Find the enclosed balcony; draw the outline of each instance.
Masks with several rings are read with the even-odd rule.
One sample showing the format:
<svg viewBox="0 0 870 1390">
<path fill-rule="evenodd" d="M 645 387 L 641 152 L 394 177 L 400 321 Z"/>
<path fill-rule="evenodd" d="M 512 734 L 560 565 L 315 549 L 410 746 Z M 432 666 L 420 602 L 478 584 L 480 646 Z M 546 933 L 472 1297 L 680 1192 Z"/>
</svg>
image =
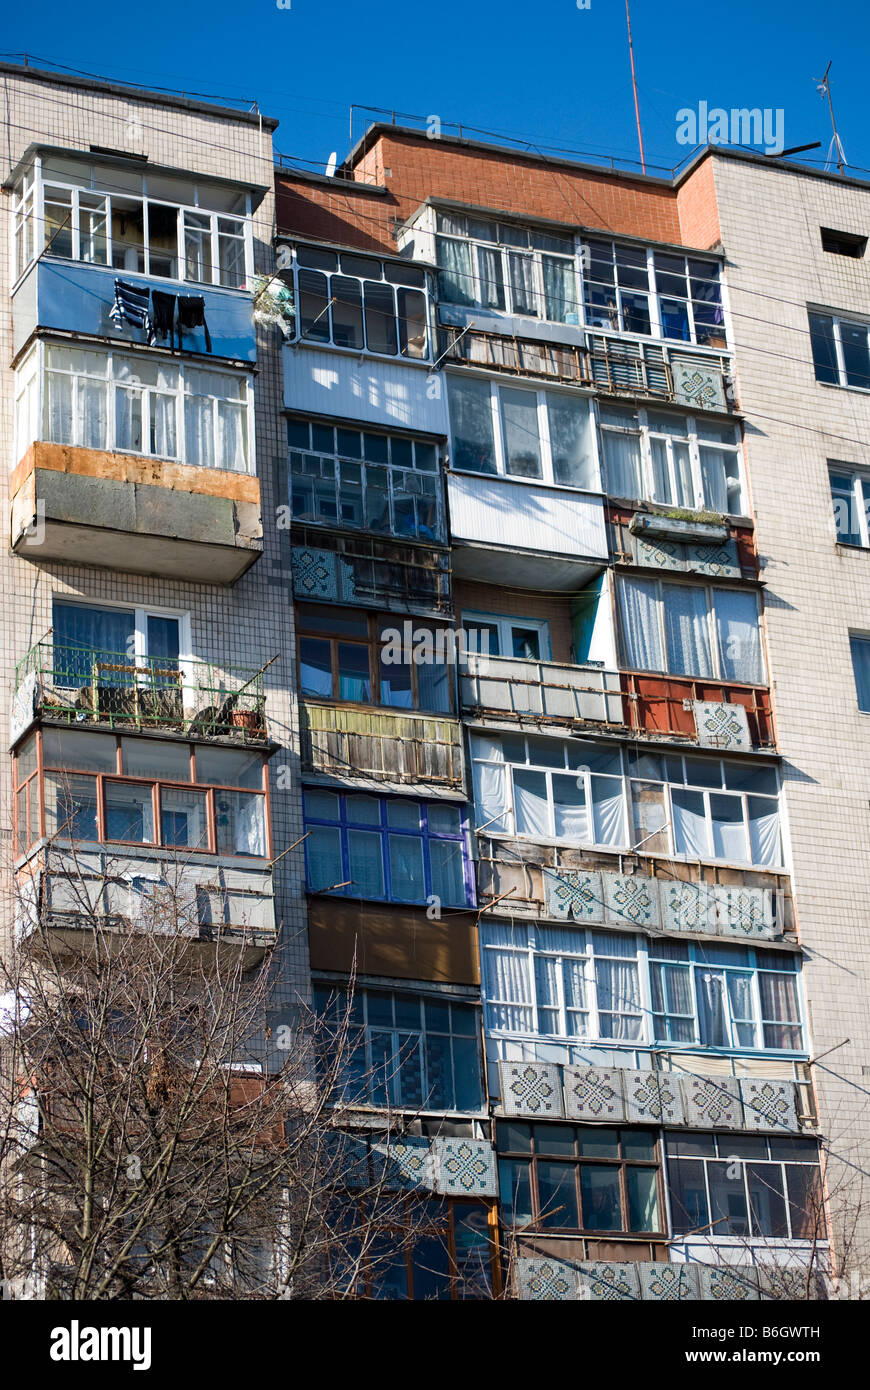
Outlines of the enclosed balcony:
<svg viewBox="0 0 870 1390">
<path fill-rule="evenodd" d="M 263 671 L 173 657 L 132 656 L 127 652 L 95 650 L 82 645 L 56 643 L 49 632 L 16 666 L 10 741 L 16 743 L 35 721 L 57 723 L 77 729 L 108 730 L 127 733 L 148 732 L 263 747 L 267 740 Z"/>
<path fill-rule="evenodd" d="M 561 723 L 624 725 L 619 672 L 604 670 L 597 666 L 578 666 L 547 661 L 525 660 L 466 652 L 460 668 L 460 697 L 463 709 L 470 713 L 491 714 L 529 721 L 553 721 Z"/>
</svg>

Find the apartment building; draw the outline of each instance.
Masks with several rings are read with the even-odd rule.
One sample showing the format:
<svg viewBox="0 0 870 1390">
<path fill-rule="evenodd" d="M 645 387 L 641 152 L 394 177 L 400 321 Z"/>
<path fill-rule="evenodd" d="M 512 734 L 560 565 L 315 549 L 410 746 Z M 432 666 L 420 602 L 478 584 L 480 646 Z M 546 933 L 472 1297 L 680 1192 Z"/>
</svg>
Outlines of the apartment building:
<svg viewBox="0 0 870 1390">
<path fill-rule="evenodd" d="M 756 295 L 768 276 L 764 250 L 739 275 L 719 203 L 726 178 L 731 218 L 746 238 L 762 191 L 743 193 L 744 166 L 706 151 L 679 180 L 640 178 L 389 126 L 371 128 L 333 179 L 277 173 L 278 264 L 297 305 L 296 340 L 284 348 L 311 962 L 316 992 L 328 1009 L 355 965 L 368 1067 L 385 1066 L 384 1097 L 408 1119 L 397 1160 L 404 1178 L 448 1197 L 443 1283 L 460 1297 L 463 1259 L 496 1287 L 526 1298 L 738 1299 L 816 1293 L 815 1275 L 860 1259 L 854 1231 L 831 1266 L 831 1224 L 861 1204 L 859 1190 L 841 1175 L 864 1141 L 856 1069 L 839 1087 L 812 1059 L 840 1039 L 833 1016 L 818 1038 L 816 998 L 830 993 L 842 948 L 804 924 L 795 894 L 794 788 L 806 789 L 804 686 L 792 689 L 797 735 L 786 759 L 776 731 L 770 609 L 800 614 L 772 596 L 772 541 L 756 534 L 753 401 L 743 386 L 744 303 L 735 311 L 730 282 Z M 479 1007 L 483 1033 L 481 1086 L 461 1097 L 443 1078 L 464 1051 L 445 1038 L 447 1004 Z M 431 1250 L 423 1271 L 406 1252 L 397 1263 L 391 1296 L 432 1296 Z M 849 1111 L 850 1150 L 818 1123 L 817 1095 Z M 383 664 L 402 615 L 415 615 L 401 657 L 415 670 Z M 814 526 L 836 564 L 826 474 Z M 756 355 L 767 366 L 771 310 L 755 306 Z M 441 873 L 448 824 L 455 838 L 455 880 Z M 825 874 L 817 836 L 811 871 L 816 892 Z M 825 214 L 845 242 L 858 222 Z M 792 527 L 778 475 L 779 525 Z M 850 671 L 842 702 L 856 706 Z M 852 648 L 861 667 L 860 615 Z M 439 620 L 454 636 L 437 646 Z"/>
<path fill-rule="evenodd" d="M 164 886 L 190 901 L 190 930 L 239 944 L 252 968 L 277 956 L 273 1025 L 307 999 L 328 1019 L 350 1007 L 358 1050 L 348 1083 L 356 1135 L 398 1184 L 428 1193 L 418 1240 L 359 1281 L 361 1297 L 728 1300 L 817 1295 L 824 1274 L 861 1272 L 867 1233 L 859 1173 L 866 1142 L 861 894 L 861 715 L 870 708 L 870 622 L 854 576 L 868 543 L 859 393 L 869 385 L 862 184 L 708 149 L 677 179 L 642 177 L 391 126 L 373 126 L 331 179 L 273 167 L 272 122 L 255 113 L 7 66 L 13 142 L 7 176 L 4 436 L 9 457 L 4 638 L 10 750 L 2 796 L 25 933 L 29 898 L 69 937 L 78 926 L 64 891 L 65 854 L 92 864 L 101 914 L 131 922 Z"/>
</svg>

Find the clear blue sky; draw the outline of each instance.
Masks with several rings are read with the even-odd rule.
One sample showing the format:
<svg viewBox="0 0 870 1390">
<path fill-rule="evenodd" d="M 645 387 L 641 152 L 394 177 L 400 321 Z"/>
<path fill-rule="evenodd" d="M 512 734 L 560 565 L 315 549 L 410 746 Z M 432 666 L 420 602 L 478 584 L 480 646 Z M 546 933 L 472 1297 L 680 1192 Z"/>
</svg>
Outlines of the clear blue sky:
<svg viewBox="0 0 870 1390">
<path fill-rule="evenodd" d="M 626 40 L 624 0 L 592 0 L 589 10 L 578 10 L 576 0 L 417 0 L 292 0 L 292 9 L 279 9 L 275 0 L 210 0 L 195 5 L 159 0 L 128 6 L 95 0 L 83 9 L 64 0 L 44 0 L 7 11 L 3 47 L 113 78 L 222 96 L 256 99 L 265 113 L 281 118 L 275 145 L 281 152 L 322 168 L 332 150 L 347 153 L 350 104 L 381 106 L 529 140 L 533 147 L 558 146 L 634 159 L 638 157 Z M 801 158 L 824 159 L 831 133 L 828 112 L 813 83 L 829 62 L 838 124 L 849 164 L 870 170 L 870 126 L 866 111 L 870 18 L 866 0 L 722 0 L 704 5 L 632 0 L 632 22 L 647 163 L 672 167 L 688 153 L 675 139 L 677 110 L 706 101 L 709 106 L 783 108 L 786 147 L 821 139 L 822 149 Z M 369 117 L 356 112 L 353 136 L 361 134 Z"/>
</svg>

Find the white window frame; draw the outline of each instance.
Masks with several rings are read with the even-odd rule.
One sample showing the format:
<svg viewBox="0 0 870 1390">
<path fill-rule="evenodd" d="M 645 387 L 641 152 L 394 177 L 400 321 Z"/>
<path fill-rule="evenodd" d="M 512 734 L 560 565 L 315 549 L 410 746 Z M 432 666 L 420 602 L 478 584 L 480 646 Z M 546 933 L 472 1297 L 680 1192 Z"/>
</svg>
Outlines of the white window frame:
<svg viewBox="0 0 870 1390">
<path fill-rule="evenodd" d="M 727 313 L 724 291 L 722 262 L 716 258 L 687 252 L 681 248 L 663 245 L 641 245 L 588 233 L 582 242 L 583 253 L 580 259 L 584 269 L 582 304 L 584 325 L 595 330 L 642 338 L 654 337 L 666 343 L 693 345 L 700 350 L 720 353 L 728 351 Z M 692 259 L 717 267 L 721 306 L 723 314 L 722 331 L 727 346 L 715 347 L 698 341 L 691 295 L 691 279 L 688 262 Z M 604 282 L 592 281 L 586 272 L 591 262 L 591 254 L 588 248 L 590 241 L 607 243 L 611 246 L 612 284 L 617 304 L 619 326 L 594 324 L 587 310 L 587 284 L 598 284 Z M 616 249 L 621 246 L 645 251 L 647 282 L 646 287 L 625 287 L 618 285 Z M 655 252 L 683 258 L 686 296 L 660 292 L 656 279 Z M 646 295 L 649 309 L 650 334 L 641 334 L 626 329 L 622 301 L 622 291 L 630 295 Z M 689 339 L 673 338 L 664 334 L 661 304 L 663 300 L 679 300 L 686 307 Z"/>
<path fill-rule="evenodd" d="M 598 492 L 601 475 L 601 463 L 599 443 L 591 396 L 580 393 L 529 384 L 522 379 L 485 377 L 466 371 L 448 374 L 448 407 L 450 395 L 450 382 L 473 380 L 489 385 L 490 403 L 496 472 L 474 472 L 473 477 L 497 477 L 528 486 L 548 487 L 581 493 Z M 568 398 L 585 407 L 589 414 L 588 438 L 591 456 L 592 486 L 556 481 L 554 472 L 547 403 L 547 395 Z M 500 393 L 501 389 L 520 391 L 535 397 L 542 477 L 531 477 L 508 472 L 508 455 Z M 451 419 L 451 448 L 450 466 L 453 470 L 453 424 Z M 454 470 L 469 473 L 467 469 Z"/>
<path fill-rule="evenodd" d="M 511 942 L 496 940 L 501 923 L 492 923 L 492 940 L 485 917 L 480 926 L 482 965 L 481 994 L 487 1035 L 587 1046 L 601 1044 L 630 1050 L 653 1047 L 662 1051 L 678 1053 L 697 1048 L 718 1056 L 767 1056 L 797 1061 L 807 1054 L 806 1008 L 799 957 L 794 956 L 795 970 L 770 972 L 787 975 L 795 981 L 797 1024 L 800 1031 L 800 1046 L 793 1048 L 776 1048 L 765 1045 L 759 976 L 765 971 L 765 952 L 749 944 L 733 943 L 735 956 L 740 949 L 747 953 L 743 961 L 735 959 L 733 964 L 711 965 L 700 958 L 697 943 L 687 941 L 688 960 L 677 962 L 656 959 L 655 944 L 642 936 L 620 932 L 620 938 L 633 943 L 633 953 L 616 956 L 607 951 L 610 935 L 607 930 L 575 925 L 512 922 Z M 701 1043 L 701 1008 L 696 987 L 696 971 L 708 970 L 726 975 L 730 972 L 751 976 L 752 1019 L 753 1043 L 745 1046 L 736 1041 L 737 1033 L 726 980 L 725 990 L 728 1043 L 721 1045 Z M 692 1001 L 693 1041 L 673 1041 L 657 1036 L 652 1004 L 652 968 L 656 965 L 675 964 L 689 972 Z M 640 1014 L 640 1027 L 635 1038 L 616 1038 L 602 1031 L 599 1017 L 608 1010 L 601 1008 L 596 967 L 598 961 L 616 960 L 635 965 L 639 999 L 638 1008 L 620 1010 L 628 1016 Z M 490 990 L 491 969 L 487 961 L 503 951 L 523 958 L 529 999 L 524 1003 L 495 996 Z M 580 961 L 586 1009 L 572 1009 L 573 1015 L 586 1014 L 586 1033 L 569 1032 L 564 983 L 564 962 Z M 557 961 L 558 1004 L 554 1006 L 539 999 L 536 960 Z M 525 1011 L 532 1021 L 531 1029 L 502 1028 L 495 1022 L 495 1010 Z M 560 1032 L 546 1031 L 540 1027 L 541 1011 L 558 1012 Z M 547 929 L 563 938 L 559 949 L 546 940 Z M 576 939 L 576 949 L 565 950 L 564 941 L 568 935 Z"/>
<path fill-rule="evenodd" d="M 701 682 L 712 681 L 730 686 L 743 685 L 755 689 L 767 687 L 767 674 L 763 638 L 761 606 L 758 592 L 754 590 L 731 588 L 713 583 L 694 582 L 676 572 L 662 575 L 653 575 L 633 573 L 628 577 L 632 583 L 645 584 L 655 588 L 660 649 L 667 662 L 667 635 L 663 586 L 683 587 L 695 591 L 703 591 L 705 596 L 708 643 L 713 665 L 713 674 L 674 672 L 664 669 L 645 668 L 643 673 Z M 737 680 L 722 673 L 715 596 L 716 592 L 735 592 L 754 595 L 756 605 L 756 624 L 762 667 L 762 680 L 756 683 Z M 622 604 L 617 593 L 617 607 L 620 659 L 622 669 L 630 671 L 640 670 L 629 664 Z M 620 585 L 624 578 L 617 575 L 617 581 Z"/>
<path fill-rule="evenodd" d="M 433 326 L 431 276 L 423 267 L 423 285 L 401 285 L 385 279 L 383 269 L 385 264 L 395 264 L 398 258 L 381 255 L 375 252 L 355 251 L 340 247 L 320 246 L 301 241 L 297 243 L 284 243 L 278 249 L 278 271 L 286 276 L 292 276 L 294 300 L 296 311 L 294 318 L 294 342 L 348 354 L 358 358 L 371 357 L 382 361 L 416 364 L 432 363 L 435 352 L 435 337 Z M 382 353 L 368 347 L 364 287 L 365 283 L 376 283 L 391 289 L 393 295 L 396 353 Z M 355 281 L 359 287 L 364 347 L 348 347 L 334 341 L 332 276 Z M 311 338 L 301 332 L 299 273 L 306 271 L 322 275 L 327 279 L 327 304 L 320 320 L 328 326 L 327 340 Z M 426 351 L 422 357 L 402 353 L 400 325 L 402 321 L 398 304 L 398 292 L 404 289 L 423 295 L 426 330 Z M 376 282 L 372 277 L 347 273 L 341 266 L 342 254 L 378 261 L 381 268 L 381 280 Z M 335 269 L 323 269 L 298 265 L 297 250 L 309 246 L 313 249 L 336 254 L 338 263 Z"/>
<path fill-rule="evenodd" d="M 649 414 L 670 413 L 666 406 L 648 407 L 625 405 L 597 400 L 597 427 L 602 435 L 608 433 L 637 435 L 639 440 L 641 499 L 653 501 L 662 506 L 678 507 L 684 504 L 655 497 L 655 473 L 652 452 L 652 439 L 660 439 L 666 442 L 669 471 L 672 493 L 676 493 L 676 464 L 674 458 L 673 442 L 684 442 L 688 448 L 694 500 L 691 505 L 695 510 L 709 510 L 713 505 L 704 497 L 704 479 L 700 451 L 706 448 L 728 452 L 737 457 L 740 511 L 729 508 L 725 515 L 747 516 L 745 457 L 735 426 L 735 444 L 719 443 L 702 439 L 698 428 L 706 423 L 703 417 L 673 411 L 674 419 L 686 423 L 686 433 L 681 436 L 669 435 L 649 423 Z M 603 421 L 602 410 L 622 410 L 636 417 L 636 427 L 627 422 L 625 426 Z M 606 467 L 605 449 L 600 442 L 601 473 L 604 490 L 610 495 Z"/>
<path fill-rule="evenodd" d="M 809 308 L 808 316 L 826 319 L 831 321 L 838 379 L 837 383 L 818 383 L 825 385 L 836 385 L 844 389 L 866 392 L 870 390 L 870 386 L 862 386 L 851 383 L 847 378 L 845 358 L 842 340 L 842 326 L 864 329 L 868 342 L 868 354 L 870 354 L 870 323 L 862 319 L 851 319 L 846 315 Z M 814 363 L 814 379 L 819 380 L 815 375 Z"/>
<path fill-rule="evenodd" d="M 141 189 L 117 190 L 118 199 L 138 199 L 143 206 L 144 270 L 125 272 L 130 275 L 151 276 L 148 228 L 148 202 L 177 208 L 177 233 L 176 268 L 180 273 L 172 278 L 157 273 L 152 277 L 166 284 L 206 284 L 246 293 L 254 272 L 252 217 L 252 198 L 250 192 L 244 192 L 244 211 L 239 213 L 214 211 L 207 206 L 209 188 L 228 186 L 203 182 L 194 179 L 179 179 L 179 183 L 193 184 L 196 202 L 192 204 L 177 203 L 162 192 L 148 192 L 149 174 L 140 175 Z M 16 259 L 11 262 L 16 272 L 12 292 L 31 264 L 43 255 L 52 257 L 52 249 L 46 247 L 45 189 L 60 188 L 71 195 L 71 222 L 72 258 L 62 257 L 63 261 L 82 261 L 81 248 L 80 194 L 105 197 L 107 262 L 83 262 L 111 274 L 124 276 L 125 271 L 113 266 L 112 239 L 112 191 L 97 181 L 97 170 L 101 175 L 107 166 L 82 160 L 82 173 L 89 172 L 89 184 L 73 183 L 44 170 L 44 156 L 36 155 L 32 170 L 16 188 L 16 213 L 22 209 L 27 198 L 27 179 L 32 178 L 33 209 L 35 218 L 30 257 L 20 270 Z M 205 281 L 189 279 L 184 273 L 185 259 L 184 214 L 188 211 L 210 218 L 211 254 L 211 278 Z M 220 277 L 219 222 L 223 218 L 240 225 L 244 244 L 244 285 L 222 285 Z M 17 217 L 11 218 L 14 254 Z M 155 175 L 165 184 L 167 175 Z"/>
<path fill-rule="evenodd" d="M 79 374 L 48 366 L 50 349 L 98 353 L 105 361 L 105 376 L 86 379 L 105 382 L 107 426 L 105 452 L 115 452 L 153 459 L 166 459 L 165 455 L 137 452 L 115 444 L 115 388 L 124 389 L 124 383 L 113 375 L 115 358 L 142 361 L 143 365 L 159 360 L 176 372 L 177 387 L 162 394 L 175 396 L 176 453 L 169 461 L 196 467 L 208 467 L 211 471 L 237 473 L 242 477 L 256 474 L 254 397 L 252 372 L 242 373 L 200 361 L 187 363 L 182 359 L 151 353 L 137 353 L 135 346 L 109 347 L 82 341 L 73 343 L 41 339 L 15 371 L 15 402 L 24 397 L 24 391 L 19 392 L 19 375 L 27 368 L 32 375 L 34 352 L 36 356 L 37 394 L 35 439 L 48 443 L 47 405 L 48 401 L 47 372 L 52 369 L 75 380 L 80 379 Z M 212 396 L 214 439 L 221 439 L 220 404 L 236 405 L 244 418 L 247 451 L 245 471 L 226 468 L 216 460 L 213 464 L 190 463 L 187 456 L 185 425 L 185 399 L 190 393 L 187 389 L 187 372 L 206 372 L 245 385 L 241 398 Z M 85 447 L 68 440 L 58 442 L 74 447 Z M 16 446 L 19 439 L 18 417 L 16 412 Z M 16 448 L 15 464 L 21 457 Z M 141 390 L 149 392 L 154 389 L 146 386 Z M 147 434 L 143 427 L 143 443 Z"/>
<path fill-rule="evenodd" d="M 849 522 L 857 521 L 857 528 L 860 539 L 857 544 L 862 548 L 870 548 L 870 519 L 867 514 L 870 503 L 870 470 L 856 465 L 828 460 L 829 480 L 835 475 L 849 478 L 851 485 L 850 513 Z M 837 525 L 836 504 L 832 489 L 832 505 L 834 509 L 835 541 L 840 544 L 856 549 L 856 542 L 842 539 Z"/>
<path fill-rule="evenodd" d="M 763 764 L 776 772 L 777 793 L 729 789 L 725 769 L 731 759 L 703 759 L 712 767 L 715 761 L 719 763 L 719 786 L 699 785 L 691 780 L 682 754 L 674 752 L 661 755 L 681 762 L 683 781 L 668 781 L 628 766 L 624 750 L 619 749 L 621 772 L 592 773 L 588 769 L 569 769 L 564 759 L 562 769 L 530 762 L 518 763 L 482 755 L 476 746 L 475 739 L 483 736 L 501 747 L 498 734 L 473 733 L 469 757 L 473 774 L 476 764 L 503 768 L 508 802 L 504 817 L 505 829 L 495 828 L 481 811 L 477 796 L 477 777 L 474 788 L 475 816 L 479 834 L 498 839 L 518 839 L 534 843 L 558 845 L 571 844 L 612 852 L 627 851 L 644 854 L 654 858 L 672 858 L 687 862 L 699 862 L 759 868 L 771 872 L 782 871 L 785 851 L 781 778 L 774 764 Z M 607 842 L 567 840 L 553 835 L 534 836 L 518 833 L 516 823 L 513 772 L 515 768 L 547 774 L 549 821 L 554 824 L 551 773 L 571 775 L 583 780 L 588 825 L 594 834 L 594 810 L 591 795 L 591 777 L 596 776 L 620 780 L 622 800 L 622 841 Z M 711 852 L 701 856 L 676 852 L 672 793 L 675 788 L 703 794 L 706 829 Z M 725 859 L 714 855 L 713 819 L 710 808 L 710 795 L 721 795 L 740 800 L 745 843 L 750 857 L 740 860 Z M 668 846 L 663 850 L 650 849 L 643 840 L 634 844 L 632 782 L 648 786 L 661 786 L 664 823 L 659 833 L 667 834 Z M 752 842 L 748 804 L 749 797 L 765 800 L 778 815 L 779 862 L 755 864 L 752 858 Z M 553 738 L 564 749 L 578 747 L 560 738 Z"/>
<path fill-rule="evenodd" d="M 517 247 L 504 240 L 489 241 L 479 236 L 438 230 L 438 217 L 444 215 L 455 218 L 467 218 L 465 213 L 436 209 L 434 239 L 436 261 L 438 240 L 452 240 L 469 246 L 471 270 L 469 293 L 475 306 L 485 313 L 503 313 L 518 317 L 527 317 L 534 321 L 580 327 L 583 323 L 581 266 L 583 259 L 582 240 L 579 236 L 554 228 L 552 233 L 521 224 L 510 224 L 483 216 L 471 220 L 494 222 L 499 237 L 503 226 L 516 225 L 517 229 L 528 232 L 531 237 L 551 235 L 573 243 L 570 251 L 545 250 L 534 247 Z M 575 283 L 576 311 L 573 321 L 548 318 L 542 258 L 546 256 L 571 263 Z M 532 263 L 533 296 L 540 312 L 530 314 L 529 309 L 514 307 L 510 268 L 510 255 L 526 256 Z M 501 260 L 501 281 L 505 302 L 502 308 L 484 303 L 482 289 L 484 281 L 482 252 L 496 254 Z"/>
<path fill-rule="evenodd" d="M 484 626 L 497 628 L 500 651 L 497 658 L 515 662 L 527 659 L 512 654 L 513 638 L 512 634 L 515 627 L 523 627 L 536 631 L 540 639 L 540 657 L 529 659 L 548 663 L 551 659 L 550 625 L 548 620 L 470 610 L 462 610 L 462 629 Z M 496 656 L 490 652 L 488 656 Z"/>
<path fill-rule="evenodd" d="M 179 626 L 179 666 L 185 688 L 193 688 L 193 651 L 191 615 L 190 610 L 149 606 L 145 607 L 116 600 L 108 600 L 101 597 L 89 599 L 80 595 L 70 595 L 60 592 L 54 592 L 51 600 L 71 606 L 92 609 L 113 609 L 134 612 L 134 645 L 133 658 L 137 664 L 148 659 L 147 642 L 147 620 L 151 617 L 177 621 Z"/>
</svg>

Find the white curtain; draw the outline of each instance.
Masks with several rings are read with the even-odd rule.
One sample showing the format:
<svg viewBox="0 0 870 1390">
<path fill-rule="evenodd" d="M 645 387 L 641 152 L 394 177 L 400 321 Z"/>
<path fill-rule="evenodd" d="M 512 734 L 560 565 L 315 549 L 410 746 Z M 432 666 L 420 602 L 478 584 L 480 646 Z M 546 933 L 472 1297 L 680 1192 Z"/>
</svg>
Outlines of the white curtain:
<svg viewBox="0 0 870 1390">
<path fill-rule="evenodd" d="M 102 450 L 107 447 L 107 382 L 84 377 L 78 379 L 79 432 L 79 441 L 84 447 Z"/>
<path fill-rule="evenodd" d="M 546 774 L 531 770 L 515 768 L 513 774 L 516 834 L 536 838 L 549 838 L 553 833 L 550 827 L 550 817 Z"/>
<path fill-rule="evenodd" d="M 732 511 L 727 484 L 726 467 L 731 458 L 724 450 L 706 447 L 699 449 L 705 506 L 714 511 L 727 514 Z"/>
<path fill-rule="evenodd" d="M 755 595 L 737 591 L 717 589 L 714 594 L 719 649 L 722 674 L 725 679 L 761 685 L 765 680 L 758 621 L 758 609 Z"/>
<path fill-rule="evenodd" d="M 710 848 L 703 793 L 674 787 L 672 793 L 674 842 L 676 853 L 696 858 L 704 858 L 710 854 Z"/>
<path fill-rule="evenodd" d="M 681 585 L 663 585 L 663 595 L 669 671 L 674 674 L 707 677 L 712 676 L 712 664 L 709 637 L 707 600 L 704 589 Z"/>
<path fill-rule="evenodd" d="M 50 441 L 57 443 L 73 443 L 73 410 L 72 401 L 73 379 L 65 374 L 50 371 L 46 373 L 47 391 L 47 434 Z"/>
<path fill-rule="evenodd" d="M 746 832 L 744 823 L 742 798 L 732 795 L 710 794 L 710 810 L 714 857 L 742 862 L 747 858 Z"/>
<path fill-rule="evenodd" d="M 487 1000 L 488 1023 L 491 1028 L 522 1033 L 534 1033 L 531 1003 L 532 994 L 529 976 L 529 957 L 527 953 L 495 948 L 488 948 L 483 951 Z"/>
<path fill-rule="evenodd" d="M 437 263 L 440 269 L 439 278 L 440 297 L 449 304 L 470 305 L 474 302 L 473 293 L 473 279 L 471 271 L 471 248 L 469 243 L 438 236 L 436 240 L 436 249 Z"/>
<path fill-rule="evenodd" d="M 640 477 L 640 442 L 639 435 L 614 431 L 610 429 L 602 429 L 601 434 L 603 449 L 607 489 L 611 495 L 632 499 L 642 497 Z"/>
<path fill-rule="evenodd" d="M 512 298 L 512 308 L 515 313 L 534 315 L 539 314 L 534 284 L 534 269 L 532 256 L 515 253 L 509 253 L 509 268 Z"/>
<path fill-rule="evenodd" d="M 479 300 L 482 306 L 499 309 L 505 308 L 505 301 L 501 252 L 494 248 L 477 247 L 479 273 L 481 282 Z"/>
<path fill-rule="evenodd" d="M 236 852 L 254 856 L 264 857 L 266 852 L 265 841 L 264 797 L 256 794 L 247 795 L 236 792 L 235 845 Z"/>
<path fill-rule="evenodd" d="M 510 833 L 510 811 L 509 770 L 505 764 L 475 762 L 473 773 L 477 828 L 485 833 Z"/>
<path fill-rule="evenodd" d="M 623 653 L 626 664 L 632 669 L 662 671 L 665 665 L 659 621 L 659 607 L 655 583 L 627 578 L 620 578 L 618 586 Z"/>
<path fill-rule="evenodd" d="M 631 1040 L 639 1037 L 641 1024 L 639 984 L 637 966 L 634 961 L 596 960 L 596 975 L 600 1031 L 602 1036 L 623 1040 Z"/>
<path fill-rule="evenodd" d="M 590 838 L 590 829 L 586 807 L 585 785 L 582 776 L 573 775 L 565 776 L 554 774 L 552 779 L 553 793 L 555 833 L 557 838 L 567 839 L 577 842 L 587 842 Z"/>
<path fill-rule="evenodd" d="M 142 431 L 142 414 L 143 398 L 140 390 L 118 386 L 115 390 L 115 447 L 122 451 L 141 452 L 143 448 Z"/>
<path fill-rule="evenodd" d="M 778 804 L 774 800 L 758 797 L 748 797 L 748 807 L 752 864 L 773 868 L 781 863 Z"/>
<path fill-rule="evenodd" d="M 553 957 L 536 954 L 534 958 L 536 993 L 536 999 L 538 1010 L 538 1032 L 543 1033 L 555 1034 L 560 1032 L 559 1003 L 559 968 L 557 960 Z"/>
<path fill-rule="evenodd" d="M 616 846 L 626 845 L 624 796 L 622 780 L 615 778 L 607 778 L 593 775 L 590 780 L 593 805 L 595 843 Z"/>
<path fill-rule="evenodd" d="M 246 423 L 245 407 L 242 403 L 230 402 L 219 400 L 218 411 L 221 439 L 217 462 L 224 469 L 241 472 L 247 472 Z"/>
<path fill-rule="evenodd" d="M 152 392 L 151 397 L 152 425 L 152 450 L 155 456 L 165 458 L 177 458 L 176 437 L 176 396 Z"/>
<path fill-rule="evenodd" d="M 212 467 L 215 462 L 213 402 L 209 397 L 187 394 L 184 401 L 185 441 L 184 462 L 201 467 Z"/>
<path fill-rule="evenodd" d="M 696 974 L 696 984 L 698 996 L 701 1027 L 701 1039 L 707 1046 L 728 1046 L 728 1037 L 724 996 L 724 980 L 723 975 L 700 969 Z"/>
<path fill-rule="evenodd" d="M 727 977 L 728 995 L 734 1030 L 734 1041 L 737 1045 L 746 1047 L 755 1045 L 754 1007 L 752 997 L 752 977 L 748 974 L 740 974 L 729 970 Z"/>
</svg>

